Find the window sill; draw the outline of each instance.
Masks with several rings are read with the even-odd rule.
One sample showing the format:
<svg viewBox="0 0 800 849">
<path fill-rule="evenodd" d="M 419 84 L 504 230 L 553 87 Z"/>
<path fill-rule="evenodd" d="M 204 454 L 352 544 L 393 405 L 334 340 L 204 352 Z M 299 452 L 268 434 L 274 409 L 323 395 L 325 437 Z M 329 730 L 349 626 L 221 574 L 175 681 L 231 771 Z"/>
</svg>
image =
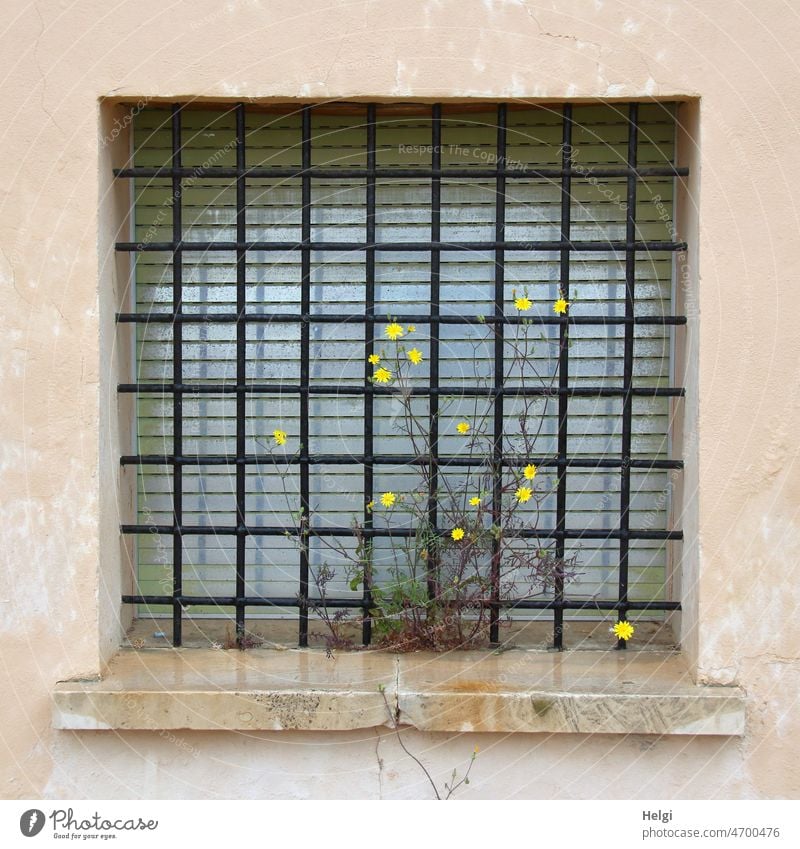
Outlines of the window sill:
<svg viewBox="0 0 800 849">
<path fill-rule="evenodd" d="M 176 649 L 120 650 L 101 680 L 60 682 L 55 686 L 53 722 L 56 729 L 79 731 L 104 730 L 349 730 L 391 725 L 383 695 L 397 714 L 399 725 L 440 732 L 521 732 L 741 736 L 744 732 L 744 696 L 738 688 L 694 685 L 680 653 L 647 651 L 616 652 L 511 650 L 500 652 L 415 653 L 399 655 L 377 651 L 340 653 L 332 660 L 322 650 L 252 650 L 245 652 L 190 648 Z"/>
</svg>

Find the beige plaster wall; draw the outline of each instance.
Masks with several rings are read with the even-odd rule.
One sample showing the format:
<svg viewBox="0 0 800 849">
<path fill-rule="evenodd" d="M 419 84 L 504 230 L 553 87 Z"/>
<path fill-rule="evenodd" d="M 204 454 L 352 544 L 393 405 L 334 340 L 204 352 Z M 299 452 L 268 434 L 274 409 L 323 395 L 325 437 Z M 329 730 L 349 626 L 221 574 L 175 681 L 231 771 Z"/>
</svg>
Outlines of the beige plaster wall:
<svg viewBox="0 0 800 849">
<path fill-rule="evenodd" d="M 795 465 L 800 414 L 797 173 L 800 76 L 792 53 L 800 35 L 797 6 L 777 0 L 681 2 L 467 0 L 323 2 L 319 0 L 146 0 L 19 3 L 1 0 L 0 281 L 2 292 L 0 443 L 0 530 L 2 534 L 0 796 L 412 796 L 426 793 L 417 771 L 390 740 L 367 734 L 189 735 L 178 741 L 152 733 L 57 733 L 50 729 L 50 687 L 59 679 L 97 674 L 118 641 L 120 588 L 127 568 L 116 525 L 127 494 L 118 481 L 119 409 L 114 387 L 116 354 L 113 315 L 121 276 L 110 248 L 124 201 L 110 179 L 112 107 L 99 108 L 103 98 L 426 98 L 700 98 L 684 112 L 692 143 L 683 146 L 694 173 L 681 227 L 692 243 L 685 297 L 689 313 L 686 418 L 687 471 L 677 512 L 685 511 L 682 640 L 699 680 L 739 683 L 748 693 L 748 733 L 744 740 L 586 737 L 406 735 L 441 774 L 466 761 L 475 743 L 484 749 L 468 794 L 498 797 L 793 796 L 800 794 L 798 693 L 800 689 L 798 586 L 800 476 Z"/>
</svg>

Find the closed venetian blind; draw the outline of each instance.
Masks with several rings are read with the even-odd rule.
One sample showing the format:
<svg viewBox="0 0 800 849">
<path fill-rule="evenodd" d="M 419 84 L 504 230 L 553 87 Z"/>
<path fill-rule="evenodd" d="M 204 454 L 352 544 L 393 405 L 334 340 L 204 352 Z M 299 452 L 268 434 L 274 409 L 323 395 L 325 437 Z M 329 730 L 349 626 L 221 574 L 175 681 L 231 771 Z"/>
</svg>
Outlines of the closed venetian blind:
<svg viewBox="0 0 800 849">
<path fill-rule="evenodd" d="M 364 385 L 364 325 L 354 321 L 311 325 L 309 454 L 357 455 L 363 451 L 364 397 L 346 390 Z M 525 167 L 560 167 L 561 113 L 543 107 L 508 110 L 507 165 L 520 171 L 506 187 L 506 237 L 509 241 L 558 240 L 561 210 L 560 182 L 525 177 Z M 457 455 L 464 445 L 454 429 L 457 421 L 492 416 L 487 400 L 459 397 L 459 385 L 492 385 L 493 338 L 487 325 L 442 324 L 440 333 L 441 455 Z M 427 242 L 431 237 L 430 179 L 403 177 L 376 181 L 377 242 Z M 494 240 L 496 181 L 478 177 L 441 180 L 441 241 L 484 242 Z M 441 252 L 441 315 L 490 315 L 494 310 L 494 250 Z M 430 251 L 376 252 L 376 314 L 430 314 Z M 282 242 L 301 240 L 301 180 L 268 177 L 247 179 L 247 239 Z M 594 251 L 571 254 L 571 315 L 625 315 L 625 255 Z M 235 188 L 231 179 L 206 176 L 183 180 L 182 213 L 185 241 L 236 241 Z M 364 251 L 312 252 L 312 313 L 364 314 L 366 260 Z M 312 241 L 365 242 L 365 179 L 312 180 Z M 572 179 L 572 240 L 599 242 L 625 239 L 625 179 Z M 576 386 L 622 386 L 624 326 L 577 325 L 570 330 L 570 384 Z M 300 252 L 250 251 L 247 257 L 247 305 L 253 309 L 294 315 L 300 311 Z M 236 312 L 236 253 L 186 251 L 183 262 L 184 313 Z M 267 385 L 300 382 L 300 326 L 295 322 L 247 325 L 247 380 Z M 183 383 L 231 385 L 236 381 L 235 325 L 188 323 L 183 326 Z M 183 469 L 183 517 L 186 525 L 235 526 L 235 465 L 200 465 Z M 575 457 L 621 456 L 622 398 L 579 397 L 570 399 L 568 455 Z M 183 406 L 184 454 L 236 454 L 236 395 L 186 395 Z M 620 166 L 626 161 L 626 113 L 611 106 L 576 106 L 573 111 L 575 167 Z M 234 594 L 236 538 L 213 534 L 184 536 L 183 588 L 188 596 Z M 363 468 L 353 464 L 310 467 L 312 524 L 346 528 L 364 506 Z M 495 167 L 495 111 L 447 111 L 442 118 L 442 167 L 485 169 Z M 569 469 L 566 527 L 611 530 L 619 523 L 619 471 Z M 247 524 L 292 526 L 299 501 L 299 466 L 247 466 Z M 298 590 L 299 554 L 291 538 L 254 536 L 246 540 L 248 595 L 293 597 Z M 312 164 L 330 169 L 366 167 L 365 117 L 352 108 L 350 114 L 321 110 L 313 115 Z M 236 166 L 234 112 L 187 109 L 183 113 L 183 167 Z M 247 166 L 301 167 L 300 115 L 247 112 Z M 534 304 L 529 316 L 550 315 L 559 287 L 559 252 L 509 251 L 505 254 L 506 306 L 511 307 L 514 291 L 527 293 Z M 430 168 L 430 119 L 378 111 L 378 167 Z M 566 555 L 577 554 L 578 579 L 566 587 L 568 598 L 617 598 L 619 542 L 603 540 L 566 541 Z M 275 427 L 287 431 L 289 451 L 298 449 L 299 397 L 276 392 L 247 395 L 247 453 L 270 451 Z M 135 179 L 135 241 L 171 240 L 171 183 L 164 179 Z M 668 459 L 670 399 L 637 397 L 633 402 L 633 458 Z M 665 252 L 636 257 L 636 313 L 655 316 L 672 313 L 672 254 Z M 171 253 L 143 252 L 135 255 L 135 309 L 139 312 L 170 312 L 172 293 Z M 635 326 L 634 385 L 666 388 L 670 382 L 670 327 Z M 630 599 L 666 599 L 667 550 L 662 541 L 634 540 L 630 547 Z M 638 239 L 671 241 L 673 179 L 651 177 L 640 184 L 636 214 Z M 667 529 L 669 472 L 631 472 L 631 528 Z M 172 453 L 172 397 L 156 391 L 138 394 L 137 454 Z M 136 380 L 156 384 L 173 380 L 171 325 L 137 324 Z M 639 166 L 673 163 L 675 126 L 672 108 L 653 104 L 639 107 Z M 134 165 L 168 166 L 171 148 L 169 110 L 148 109 L 135 116 Z M 172 522 L 172 477 L 167 466 L 138 466 L 138 522 L 153 525 Z M 172 539 L 152 534 L 138 537 L 138 591 L 161 595 L 171 587 Z M 375 454 L 410 454 L 413 447 L 397 426 L 403 407 L 389 396 L 374 400 Z M 349 535 L 337 540 L 312 540 L 311 570 L 326 564 L 338 572 L 331 588 L 338 596 L 351 596 L 335 544 L 353 548 Z M 540 326 L 531 352 L 536 372 L 549 381 L 557 375 L 558 327 Z M 557 454 L 557 400 L 540 398 L 530 408 L 541 425 L 535 454 Z M 411 492 L 421 481 L 410 467 L 377 465 L 374 491 Z M 537 481 L 547 496 L 537 517 L 540 527 L 555 527 L 555 481 L 543 473 Z M 425 357 L 418 384 L 425 385 L 429 355 L 428 327 L 419 323 L 414 339 Z M 505 400 L 506 435 L 518 434 L 521 400 Z M 377 569 L 387 569 L 389 539 L 376 540 Z M 338 396 L 313 396 L 313 386 L 341 386 Z M 416 398 L 414 407 L 424 418 L 428 401 Z M 198 607 L 189 612 L 201 615 L 220 612 Z M 464 471 L 449 471 L 455 484 Z"/>
</svg>

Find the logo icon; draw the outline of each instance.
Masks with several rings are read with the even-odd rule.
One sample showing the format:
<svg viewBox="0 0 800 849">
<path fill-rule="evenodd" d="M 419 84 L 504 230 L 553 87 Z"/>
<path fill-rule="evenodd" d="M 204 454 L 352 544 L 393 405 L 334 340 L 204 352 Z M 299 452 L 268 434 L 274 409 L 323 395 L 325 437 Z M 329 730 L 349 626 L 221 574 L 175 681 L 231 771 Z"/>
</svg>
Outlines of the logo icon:
<svg viewBox="0 0 800 849">
<path fill-rule="evenodd" d="M 35 809 L 31 809 L 24 812 L 20 819 L 20 829 L 22 834 L 28 837 L 32 837 L 38 835 L 44 827 L 45 821 L 45 815 L 41 810 Z"/>
</svg>

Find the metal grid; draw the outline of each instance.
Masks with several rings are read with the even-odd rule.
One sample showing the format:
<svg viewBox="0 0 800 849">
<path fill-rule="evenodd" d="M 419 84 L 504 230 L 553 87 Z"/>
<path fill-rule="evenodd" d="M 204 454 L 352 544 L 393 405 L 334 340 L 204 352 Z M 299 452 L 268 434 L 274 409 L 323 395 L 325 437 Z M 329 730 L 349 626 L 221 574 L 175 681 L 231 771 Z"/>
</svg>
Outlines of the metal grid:
<svg viewBox="0 0 800 849">
<path fill-rule="evenodd" d="M 249 393 L 297 394 L 300 401 L 300 450 L 291 462 L 299 464 L 302 516 L 310 516 L 310 466 L 361 463 L 366 497 L 371 497 L 376 464 L 427 464 L 430 470 L 428 514 L 434 533 L 446 533 L 437 527 L 437 477 L 441 468 L 475 465 L 474 459 L 439 456 L 439 325 L 487 323 L 495 326 L 493 387 L 467 386 L 458 389 L 462 396 L 487 396 L 494 405 L 492 514 L 496 522 L 500 514 L 501 470 L 517 461 L 504 455 L 503 404 L 505 396 L 557 396 L 558 405 L 557 455 L 530 458 L 538 467 L 557 470 L 556 527 L 521 530 L 520 537 L 555 540 L 556 557 L 564 557 L 566 540 L 619 539 L 618 594 L 616 600 L 577 600 L 566 597 L 563 579 L 556 578 L 552 599 L 505 600 L 499 596 L 500 546 L 495 539 L 491 560 L 492 594 L 484 601 L 491 611 L 490 640 L 497 643 L 500 611 L 505 607 L 553 610 L 553 647 L 562 649 L 564 610 L 609 610 L 624 619 L 630 611 L 664 611 L 681 609 L 676 601 L 634 601 L 629 599 L 629 553 L 631 540 L 681 540 L 682 531 L 638 529 L 630 527 L 631 470 L 682 469 L 682 460 L 635 459 L 630 455 L 634 397 L 680 397 L 682 387 L 634 387 L 634 327 L 641 325 L 685 325 L 685 315 L 635 316 L 636 254 L 654 251 L 682 251 L 686 243 L 636 240 L 637 182 L 644 177 L 686 176 L 689 170 L 672 166 L 637 168 L 638 105 L 629 104 L 626 167 L 574 168 L 572 161 L 572 105 L 563 106 L 561 168 L 518 169 L 506 166 L 507 105 L 497 105 L 496 167 L 491 169 L 441 168 L 442 106 L 431 106 L 431 169 L 377 168 L 376 163 L 376 104 L 366 106 L 367 168 L 334 170 L 312 167 L 312 106 L 302 107 L 302 169 L 246 168 L 245 105 L 236 104 L 236 167 L 182 168 L 182 105 L 172 106 L 170 167 L 116 169 L 117 178 L 171 178 L 173 219 L 171 242 L 117 242 L 118 252 L 169 251 L 173 259 L 171 313 L 119 313 L 120 323 L 169 322 L 173 327 L 173 382 L 119 384 L 120 393 L 164 393 L 172 396 L 173 453 L 122 456 L 122 465 L 165 465 L 173 468 L 173 523 L 168 525 L 122 524 L 122 534 L 169 534 L 173 539 L 172 595 L 123 595 L 124 604 L 171 605 L 173 644 L 180 645 L 185 607 L 204 604 L 235 608 L 237 638 L 244 636 L 247 607 L 293 607 L 298 610 L 300 647 L 308 644 L 309 600 L 308 546 L 300 546 L 299 592 L 296 598 L 246 596 L 245 549 L 247 536 L 342 536 L 353 532 L 343 527 L 312 528 L 308 521 L 295 527 L 248 525 L 245 507 L 245 467 L 273 461 L 270 454 L 246 454 L 246 398 Z M 362 387 L 310 386 L 309 333 L 311 322 L 362 322 L 365 326 L 365 362 L 374 349 L 375 305 L 375 254 L 380 250 L 430 252 L 430 315 L 392 315 L 396 321 L 430 325 L 430 372 L 429 385 L 410 390 L 429 399 L 430 456 L 418 457 L 374 453 L 373 410 L 375 397 L 392 390 L 372 384 L 367 366 Z M 570 301 L 570 254 L 579 251 L 614 252 L 625 256 L 625 316 L 544 316 L 536 320 L 559 328 L 558 387 L 504 387 L 504 328 L 526 319 L 504 313 L 504 266 L 506 251 L 559 251 L 561 295 Z M 495 257 L 494 314 L 487 317 L 440 315 L 440 251 L 492 250 Z M 246 240 L 247 178 L 265 177 L 300 178 L 302 195 L 301 242 L 264 242 Z M 627 178 L 626 240 L 581 243 L 570 239 L 572 179 Z M 233 179 L 236 190 L 236 242 L 184 242 L 181 214 L 182 180 L 206 175 Z M 430 242 L 376 242 L 376 180 L 407 177 L 430 180 L 431 238 Z M 365 308 L 363 314 L 311 314 L 311 253 L 320 250 L 364 251 L 366 260 Z M 453 177 L 488 178 L 496 181 L 494 241 L 441 242 L 441 179 Z M 556 241 L 511 242 L 505 239 L 506 180 L 521 177 L 561 181 L 560 238 Z M 366 243 L 311 241 L 311 188 L 314 178 L 366 181 Z M 233 251 L 236 256 L 237 305 L 235 314 L 183 314 L 183 255 L 184 251 Z M 623 381 L 621 387 L 575 387 L 569 383 L 569 330 L 574 325 L 624 325 Z M 248 251 L 299 251 L 301 263 L 300 315 L 247 310 L 245 294 Z M 253 322 L 288 322 L 300 325 L 300 378 L 298 384 L 246 383 L 246 324 Z M 310 395 L 364 395 L 364 451 L 358 455 L 309 455 L 309 399 Z M 187 596 L 182 592 L 183 536 L 198 534 L 236 535 L 236 587 L 234 596 Z M 236 330 L 236 385 L 183 383 L 183 323 L 234 323 Z M 571 458 L 568 453 L 569 399 L 576 397 L 622 397 L 622 449 L 619 457 Z M 236 465 L 236 522 L 234 526 L 191 526 L 183 523 L 182 469 L 202 465 Z M 236 453 L 187 455 L 183 451 L 182 402 L 185 394 L 236 394 Z M 567 528 L 567 472 L 571 468 L 620 470 L 619 527 L 610 529 Z M 363 645 L 371 643 L 371 585 L 367 574 L 361 598 L 328 598 L 330 606 L 363 610 Z M 363 536 L 413 536 L 415 529 L 373 528 L 371 511 L 363 510 Z M 431 558 L 427 586 L 434 591 L 436 562 Z"/>
</svg>

